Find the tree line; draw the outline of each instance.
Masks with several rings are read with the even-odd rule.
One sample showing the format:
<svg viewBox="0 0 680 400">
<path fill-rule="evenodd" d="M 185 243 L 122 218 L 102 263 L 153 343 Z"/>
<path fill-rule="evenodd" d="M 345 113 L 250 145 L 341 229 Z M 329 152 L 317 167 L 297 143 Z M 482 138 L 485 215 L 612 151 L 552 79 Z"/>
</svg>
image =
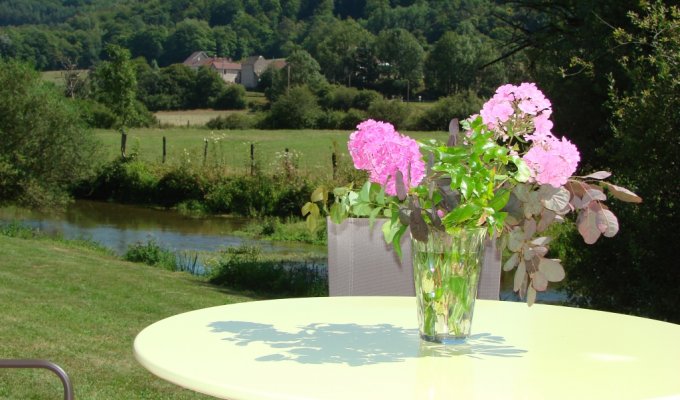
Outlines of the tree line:
<svg viewBox="0 0 680 400">
<path fill-rule="evenodd" d="M 129 49 L 132 58 L 143 57 L 150 66 L 166 67 L 181 62 L 193 52 L 201 50 L 216 56 L 239 60 L 251 55 L 262 55 L 268 58 L 287 57 L 297 50 L 305 50 L 319 63 L 322 73 L 329 82 L 377 90 L 385 94 L 406 97 L 416 92 L 431 98 L 471 88 L 486 94 L 498 83 L 509 78 L 504 67 L 505 61 L 480 69 L 481 66 L 499 58 L 502 52 L 502 41 L 511 35 L 509 28 L 493 15 L 500 14 L 512 19 L 513 10 L 489 0 L 446 1 L 428 0 L 413 1 L 361 0 L 357 1 L 267 0 L 138 1 L 124 0 L 113 6 L 103 0 L 53 2 L 8 0 L 0 3 L 0 55 L 30 61 L 38 70 L 60 70 L 67 62 L 88 69 L 106 57 L 105 45 L 113 44 Z"/>
</svg>

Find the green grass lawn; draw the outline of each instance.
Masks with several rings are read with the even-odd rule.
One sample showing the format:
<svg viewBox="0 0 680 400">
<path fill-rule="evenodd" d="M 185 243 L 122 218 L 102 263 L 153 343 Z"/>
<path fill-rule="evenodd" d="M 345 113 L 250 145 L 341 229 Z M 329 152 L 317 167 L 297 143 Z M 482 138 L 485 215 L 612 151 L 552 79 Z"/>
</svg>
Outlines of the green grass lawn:
<svg viewBox="0 0 680 400">
<path fill-rule="evenodd" d="M 162 139 L 165 135 L 167 142 L 167 153 L 166 162 L 171 164 L 186 163 L 202 165 L 205 144 L 204 139 L 208 139 L 208 149 L 206 161 L 209 165 L 219 164 L 225 166 L 233 173 L 244 173 L 250 170 L 250 144 L 255 143 L 255 160 L 264 171 L 270 171 L 275 163 L 277 153 L 283 153 L 286 148 L 299 154 L 299 166 L 302 172 L 311 176 L 330 175 L 332 170 L 331 160 L 335 142 L 340 158 L 347 163 L 347 141 L 351 131 L 317 130 L 231 130 L 213 131 L 201 128 L 175 128 L 161 129 L 146 128 L 129 130 L 127 142 L 127 152 L 136 151 L 141 159 L 153 162 L 162 162 Z M 120 156 L 120 133 L 112 130 L 97 130 L 96 135 L 101 139 L 106 160 Z M 446 132 L 407 132 L 409 136 L 423 140 L 435 137 L 441 140 L 446 140 Z"/>
<path fill-rule="evenodd" d="M 23 239 L 0 236 L 0 343 L 0 358 L 44 358 L 59 364 L 70 374 L 77 399 L 208 399 L 156 378 L 137 363 L 133 355 L 133 341 L 138 332 L 155 321 L 189 310 L 254 299 L 237 293 L 227 293 L 185 273 L 175 273 L 143 265 L 121 261 L 98 250 L 92 250 L 66 242 L 49 239 Z M 56 376 L 45 370 L 0 369 L 0 399 L 62 399 L 61 384 Z M 187 346 L 191 345 L 191 338 L 187 338 Z"/>
</svg>

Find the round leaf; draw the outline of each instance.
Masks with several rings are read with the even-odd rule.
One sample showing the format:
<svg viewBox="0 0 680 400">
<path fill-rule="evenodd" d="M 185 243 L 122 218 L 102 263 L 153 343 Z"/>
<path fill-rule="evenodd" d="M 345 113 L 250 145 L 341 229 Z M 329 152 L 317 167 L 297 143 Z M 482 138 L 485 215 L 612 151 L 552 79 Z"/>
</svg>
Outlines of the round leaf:
<svg viewBox="0 0 680 400">
<path fill-rule="evenodd" d="M 598 229 L 602 232 L 605 237 L 611 237 L 615 236 L 618 232 L 619 228 L 619 224 L 617 218 L 610 210 L 602 208 L 596 214 L 596 218 Z"/>
<path fill-rule="evenodd" d="M 558 282 L 564 279 L 565 275 L 565 271 L 559 261 L 555 259 L 541 258 L 539 264 L 539 271 L 543 273 L 547 280 L 551 282 Z"/>
</svg>

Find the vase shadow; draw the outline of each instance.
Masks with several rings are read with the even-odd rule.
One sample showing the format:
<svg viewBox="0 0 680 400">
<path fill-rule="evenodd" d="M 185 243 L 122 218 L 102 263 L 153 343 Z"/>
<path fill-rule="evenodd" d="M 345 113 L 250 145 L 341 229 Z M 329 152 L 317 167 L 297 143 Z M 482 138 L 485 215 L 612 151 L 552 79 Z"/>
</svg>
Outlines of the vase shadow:
<svg viewBox="0 0 680 400">
<path fill-rule="evenodd" d="M 422 357 L 448 357 L 457 355 L 480 358 L 487 357 L 519 357 L 527 351 L 505 344 L 505 338 L 487 333 L 473 334 L 464 345 L 442 346 L 421 341 L 417 329 L 407 329 L 390 324 L 364 325 L 350 323 L 346 324 L 310 324 L 298 327 L 296 332 L 278 330 L 273 325 L 239 321 L 216 321 L 208 325 L 212 332 L 223 335 L 222 340 L 233 342 L 239 346 L 246 346 L 252 343 L 262 343 L 272 348 L 272 354 L 259 357 L 256 361 L 294 361 L 305 364 L 315 364 L 334 363 L 356 366 L 390 362 L 403 362 L 408 359 Z"/>
</svg>

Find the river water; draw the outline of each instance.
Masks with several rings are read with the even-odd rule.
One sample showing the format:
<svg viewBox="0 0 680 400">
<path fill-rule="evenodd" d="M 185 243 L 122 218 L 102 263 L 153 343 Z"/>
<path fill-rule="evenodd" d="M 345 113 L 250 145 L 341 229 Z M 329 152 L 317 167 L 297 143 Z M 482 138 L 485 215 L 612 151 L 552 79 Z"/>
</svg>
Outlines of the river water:
<svg viewBox="0 0 680 400">
<path fill-rule="evenodd" d="M 325 248 L 296 243 L 279 243 L 242 237 L 232 234 L 252 221 L 247 218 L 213 216 L 197 218 L 188 217 L 171 210 L 163 210 L 131 205 L 78 200 L 62 212 L 54 212 L 48 213 L 11 207 L 0 209 L 0 222 L 16 221 L 49 234 L 59 234 L 68 239 L 90 239 L 112 250 L 119 255 L 124 254 L 129 246 L 139 242 L 144 243 L 152 239 L 162 246 L 174 251 L 190 250 L 195 251 L 216 251 L 229 247 L 245 245 L 257 245 L 265 252 L 277 252 L 287 254 L 312 254 L 316 256 L 325 256 Z"/>
</svg>

